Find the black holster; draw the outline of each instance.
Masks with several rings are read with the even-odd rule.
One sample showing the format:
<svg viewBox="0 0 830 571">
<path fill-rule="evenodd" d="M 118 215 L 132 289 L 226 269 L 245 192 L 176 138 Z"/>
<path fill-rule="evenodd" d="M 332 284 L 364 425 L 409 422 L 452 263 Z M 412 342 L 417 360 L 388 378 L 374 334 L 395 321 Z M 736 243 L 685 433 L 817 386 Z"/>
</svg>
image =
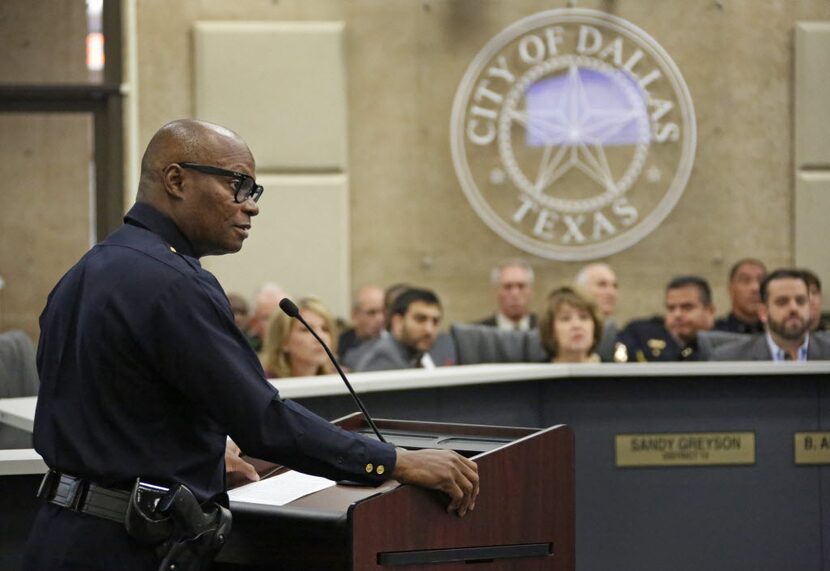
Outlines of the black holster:
<svg viewBox="0 0 830 571">
<path fill-rule="evenodd" d="M 158 571 L 200 571 L 208 569 L 213 558 L 225 542 L 231 527 L 231 514 L 228 509 L 213 502 L 201 506 L 187 486 L 179 485 L 170 489 L 145 484 L 137 480 L 132 492 L 125 520 L 126 529 L 130 535 L 145 545 L 156 546 L 156 552 L 161 561 Z"/>
<path fill-rule="evenodd" d="M 169 516 L 173 526 L 173 530 L 169 540 L 162 544 L 157 551 L 162 559 L 159 567 L 159 571 L 200 571 L 208 569 L 213 559 L 224 544 L 231 529 L 232 516 L 228 509 L 214 502 L 201 506 L 188 488 L 180 485 L 172 490 L 160 503 L 158 509 Z"/>
<path fill-rule="evenodd" d="M 148 484 L 137 479 L 130 495 L 124 522 L 128 534 L 144 545 L 151 546 L 156 546 L 170 539 L 174 529 L 174 525 L 169 515 L 161 512 L 159 508 L 160 503 L 170 492 L 169 488 Z"/>
</svg>

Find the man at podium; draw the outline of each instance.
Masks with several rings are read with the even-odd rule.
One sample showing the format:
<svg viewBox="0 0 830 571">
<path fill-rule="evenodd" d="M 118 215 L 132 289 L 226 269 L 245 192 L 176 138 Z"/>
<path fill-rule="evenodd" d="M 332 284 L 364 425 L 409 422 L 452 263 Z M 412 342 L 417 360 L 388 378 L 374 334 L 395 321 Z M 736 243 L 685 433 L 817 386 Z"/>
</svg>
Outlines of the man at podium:
<svg viewBox="0 0 830 571">
<path fill-rule="evenodd" d="M 474 506 L 479 484 L 476 464 L 452 451 L 425 450 L 409 451 L 340 429 L 280 395 L 266 380 L 258 359 L 235 324 L 227 298 L 216 279 L 198 263 L 202 256 L 237 252 L 249 234 L 263 188 L 254 181 L 255 159 L 241 137 L 223 127 L 194 120 L 178 120 L 162 127 L 152 138 L 143 156 L 137 201 L 125 217 L 125 224 L 86 254 L 56 285 L 42 314 L 38 362 L 41 384 L 34 429 L 34 445 L 51 469 L 38 492 L 45 501 L 35 521 L 25 555 L 24 569 L 117 569 L 200 568 L 221 545 L 227 529 L 224 456 L 228 435 L 248 454 L 328 478 L 375 483 L 389 478 L 443 491 L 450 496 L 448 510 L 462 516 Z"/>
</svg>

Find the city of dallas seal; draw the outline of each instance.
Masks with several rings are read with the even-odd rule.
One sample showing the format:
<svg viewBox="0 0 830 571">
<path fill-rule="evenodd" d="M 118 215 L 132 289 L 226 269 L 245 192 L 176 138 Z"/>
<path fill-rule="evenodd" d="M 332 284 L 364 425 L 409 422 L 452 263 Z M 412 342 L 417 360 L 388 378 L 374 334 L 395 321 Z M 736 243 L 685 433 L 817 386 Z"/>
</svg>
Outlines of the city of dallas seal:
<svg viewBox="0 0 830 571">
<path fill-rule="evenodd" d="M 462 188 L 475 211 L 492 230 L 518 248 L 541 257 L 560 260 L 584 260 L 606 256 L 632 246 L 662 223 L 682 195 L 693 164 L 696 140 L 694 111 L 687 86 L 672 59 L 649 35 L 626 20 L 591 9 L 558 9 L 538 13 L 514 23 L 497 35 L 477 54 L 463 77 L 454 100 L 451 123 L 451 143 L 454 165 Z"/>
</svg>

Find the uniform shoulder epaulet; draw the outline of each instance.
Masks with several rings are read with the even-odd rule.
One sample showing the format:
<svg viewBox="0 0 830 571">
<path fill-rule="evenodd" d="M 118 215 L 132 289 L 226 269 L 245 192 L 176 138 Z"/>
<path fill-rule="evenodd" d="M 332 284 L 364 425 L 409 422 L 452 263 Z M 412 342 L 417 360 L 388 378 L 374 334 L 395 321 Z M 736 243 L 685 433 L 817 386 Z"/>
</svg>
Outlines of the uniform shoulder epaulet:
<svg viewBox="0 0 830 571">
<path fill-rule="evenodd" d="M 196 259 L 181 253 L 172 245 L 167 245 L 168 250 L 177 258 L 183 261 L 191 268 L 197 271 L 202 268 L 196 260 Z"/>
</svg>

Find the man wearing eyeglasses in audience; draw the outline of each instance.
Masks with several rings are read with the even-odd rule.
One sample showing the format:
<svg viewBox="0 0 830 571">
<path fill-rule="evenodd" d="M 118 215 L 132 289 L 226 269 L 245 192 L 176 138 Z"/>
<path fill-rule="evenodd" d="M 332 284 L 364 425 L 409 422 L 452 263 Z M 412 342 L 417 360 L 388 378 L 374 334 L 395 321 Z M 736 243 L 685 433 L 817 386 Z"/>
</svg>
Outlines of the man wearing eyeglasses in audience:
<svg viewBox="0 0 830 571">
<path fill-rule="evenodd" d="M 385 324 L 384 292 L 379 286 L 368 285 L 360 288 L 354 296 L 351 315 L 352 319 L 352 327 L 343 332 L 340 336 L 337 344 L 337 348 L 341 364 L 353 369 L 362 357 L 382 336 L 386 335 Z"/>
<path fill-rule="evenodd" d="M 254 158 L 241 137 L 223 127 L 194 120 L 179 120 L 164 126 L 151 140 L 143 158 L 137 202 L 125 216 L 125 224 L 89 252 L 62 278 L 51 294 L 42 316 L 38 364 L 41 382 L 34 428 L 34 445 L 50 468 L 39 493 L 45 502 L 35 521 L 24 558 L 24 569 L 147 570 L 182 568 L 176 549 L 201 557 L 207 531 L 197 540 L 187 534 L 209 519 L 214 533 L 223 530 L 226 468 L 257 478 L 226 437 L 231 436 L 248 454 L 331 479 L 376 483 L 389 478 L 440 490 L 451 496 L 447 510 L 463 515 L 473 507 L 478 490 L 477 468 L 473 462 L 450 451 L 425 450 L 409 451 L 341 430 L 291 401 L 284 401 L 266 379 L 258 358 L 235 323 L 229 302 L 215 277 L 200 266 L 201 256 L 237 252 L 248 237 L 263 189 L 254 181 Z M 176 523 L 163 538 L 146 523 L 177 515 L 197 518 L 199 525 Z M 152 490 L 169 488 L 177 494 L 149 504 L 139 499 L 137 478 Z M 175 511 L 186 493 L 203 508 Z M 150 512 L 143 518 L 135 516 L 136 509 Z"/>
</svg>

